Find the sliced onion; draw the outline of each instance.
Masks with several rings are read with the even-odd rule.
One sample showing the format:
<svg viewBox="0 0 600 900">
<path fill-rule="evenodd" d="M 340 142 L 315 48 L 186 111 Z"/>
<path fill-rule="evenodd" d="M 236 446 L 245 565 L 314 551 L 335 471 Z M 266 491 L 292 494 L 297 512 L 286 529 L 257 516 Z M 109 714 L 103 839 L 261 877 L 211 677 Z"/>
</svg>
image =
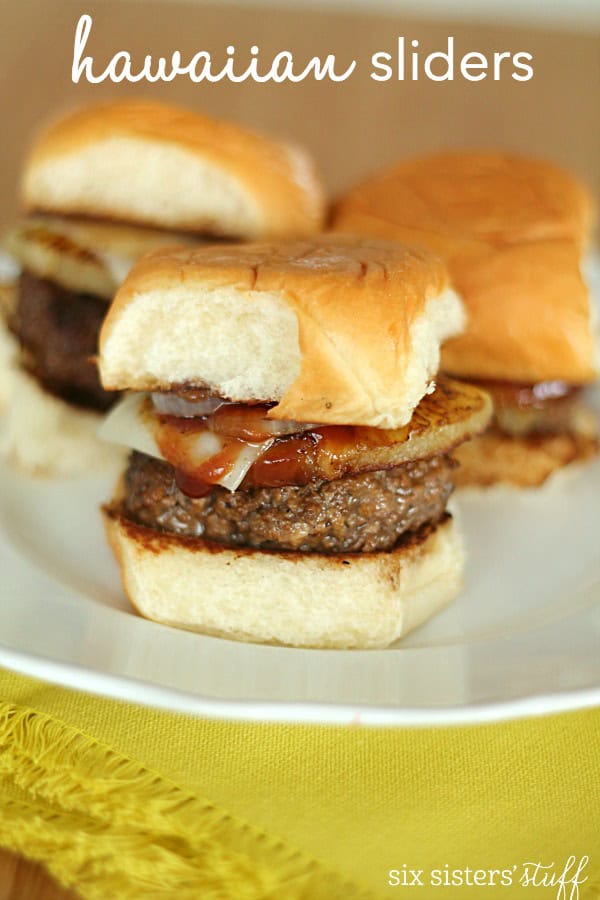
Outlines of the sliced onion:
<svg viewBox="0 0 600 900">
<path fill-rule="evenodd" d="M 262 433 L 275 436 L 283 436 L 302 433 L 306 431 L 313 430 L 318 427 L 316 423 L 303 423 L 292 420 L 286 420 L 266 419 L 261 424 Z"/>
<path fill-rule="evenodd" d="M 197 401 L 190 401 L 185 399 L 174 393 L 152 393 L 152 399 L 153 405 L 158 412 L 163 415 L 170 415 L 178 417 L 187 418 L 201 417 L 210 415 L 227 402 L 217 398 L 207 398 Z"/>
<path fill-rule="evenodd" d="M 223 439 L 209 430 L 205 430 L 191 437 L 186 443 L 189 453 L 190 463 L 200 465 L 217 454 L 223 449 L 224 443 Z"/>
<path fill-rule="evenodd" d="M 131 393 L 115 406 L 107 416 L 99 429 L 99 435 L 103 440 L 125 446 L 159 459 L 165 459 L 157 443 L 152 408 L 148 402 L 148 395 L 140 393 Z M 274 437 L 259 443 L 250 443 L 240 442 L 236 457 L 228 467 L 227 472 L 216 482 L 231 491 L 235 491 L 243 481 L 254 462 L 262 456 L 273 444 Z M 188 438 L 189 445 L 190 467 L 186 473 L 189 477 L 194 478 L 193 469 L 215 456 L 223 449 L 225 442 L 223 437 L 207 429 Z"/>
<path fill-rule="evenodd" d="M 542 401 L 546 400 L 562 398 L 573 392 L 573 387 L 562 381 L 553 381 L 541 382 L 533 385 L 532 392 L 536 400 Z"/>
<path fill-rule="evenodd" d="M 228 472 L 222 477 L 219 483 L 233 493 L 238 488 L 243 481 L 252 465 L 272 446 L 273 438 L 260 444 L 240 443 L 240 450 L 237 458 L 235 462 Z"/>
<path fill-rule="evenodd" d="M 316 428 L 315 423 L 303 423 L 292 420 L 280 420 L 268 418 L 267 414 L 269 407 L 264 405 L 244 405 L 212 397 L 196 401 L 188 400 L 175 393 L 152 393 L 153 404 L 158 413 L 182 418 L 211 417 L 207 425 L 214 432 L 252 442 L 260 442 L 260 438 L 283 436 L 304 432 Z"/>
<path fill-rule="evenodd" d="M 304 432 L 316 428 L 313 423 L 302 423 L 291 420 L 280 420 L 267 418 L 269 407 L 264 405 L 257 405 L 253 406 L 237 404 L 223 404 L 211 417 L 209 421 L 209 427 L 217 433 L 226 435 L 250 442 L 259 442 L 261 438 L 282 436 Z"/>
<path fill-rule="evenodd" d="M 15 258 L 6 252 L 0 247 L 0 284 L 12 284 L 17 278 L 21 270 L 21 266 Z"/>
<path fill-rule="evenodd" d="M 125 280 L 135 263 L 135 259 L 123 256 L 113 252 L 96 250 L 96 254 L 113 278 L 116 285 L 121 285 Z"/>
</svg>

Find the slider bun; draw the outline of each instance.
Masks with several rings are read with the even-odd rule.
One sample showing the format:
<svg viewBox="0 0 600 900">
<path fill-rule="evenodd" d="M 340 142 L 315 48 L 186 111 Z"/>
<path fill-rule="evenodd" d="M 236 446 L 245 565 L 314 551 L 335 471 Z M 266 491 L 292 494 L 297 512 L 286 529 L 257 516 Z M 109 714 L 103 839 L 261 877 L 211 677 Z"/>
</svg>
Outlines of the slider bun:
<svg viewBox="0 0 600 900">
<path fill-rule="evenodd" d="M 330 555 L 314 553 L 272 553 L 240 548 L 232 549 L 195 539 L 186 540 L 137 525 L 121 515 L 117 507 L 105 512 L 105 524 L 112 549 L 120 565 L 125 592 L 138 612 L 147 618 L 176 627 L 239 640 L 321 648 L 384 648 L 435 614 L 458 594 L 462 586 L 463 551 L 461 538 L 451 518 L 405 546 L 389 553 Z"/>
<path fill-rule="evenodd" d="M 374 176 L 352 190 L 337 203 L 335 225 L 365 216 L 389 224 L 390 228 L 403 227 L 439 235 L 442 245 L 454 237 L 457 241 L 481 239 L 492 244 L 519 243 L 540 240 L 572 239 L 581 245 L 587 241 L 593 218 L 593 206 L 590 194 L 579 180 L 553 163 L 494 152 L 449 152 L 405 161 Z"/>
<path fill-rule="evenodd" d="M 0 455 L 11 465 L 27 474 L 42 476 L 57 476 L 87 474 L 91 472 L 107 471 L 125 460 L 126 452 L 123 448 L 101 442 L 96 436 L 101 420 L 100 414 L 75 407 L 44 391 L 37 380 L 19 366 L 19 352 L 17 343 L 2 323 L 0 329 L 0 411 L 3 415 L 0 433 Z"/>
<path fill-rule="evenodd" d="M 438 369 L 440 342 L 459 331 L 464 321 L 460 301 L 448 287 L 444 265 L 429 253 L 379 241 L 319 238 L 311 242 L 275 245 L 257 244 L 160 251 L 141 259 L 119 291 L 101 330 L 99 361 L 100 376 L 106 389 L 167 390 L 182 383 L 206 387 L 216 395 L 239 402 L 277 401 L 272 417 L 307 422 L 368 425 L 395 429 L 407 423 Z"/>
<path fill-rule="evenodd" d="M 445 371 L 464 377 L 507 380 L 526 383 L 559 380 L 575 384 L 589 383 L 597 379 L 599 368 L 598 350 L 591 296 L 580 269 L 580 251 L 573 241 L 548 240 L 493 248 L 483 248 L 465 258 L 458 258 L 451 265 L 454 284 L 468 311 L 468 326 L 464 334 L 449 341 L 442 351 L 442 366 Z"/>
<path fill-rule="evenodd" d="M 27 209 L 70 215 L 102 217 L 184 231 L 205 232 L 243 238 L 310 235 L 321 228 L 324 211 L 323 193 L 311 159 L 302 149 L 246 130 L 240 126 L 163 103 L 132 100 L 93 105 L 59 120 L 41 133 L 31 150 L 23 175 L 22 196 Z"/>
<path fill-rule="evenodd" d="M 442 256 L 448 264 L 452 283 L 465 303 L 469 322 L 463 334 L 443 347 L 442 369 L 457 376 L 529 382 L 558 379 L 577 384 L 594 380 L 598 373 L 598 358 L 593 329 L 589 290 L 581 275 L 580 260 L 592 224 L 593 210 L 589 194 L 577 179 L 553 164 L 496 153 L 449 153 L 405 162 L 358 186 L 338 203 L 332 224 L 336 230 L 390 239 L 428 248 Z"/>
</svg>

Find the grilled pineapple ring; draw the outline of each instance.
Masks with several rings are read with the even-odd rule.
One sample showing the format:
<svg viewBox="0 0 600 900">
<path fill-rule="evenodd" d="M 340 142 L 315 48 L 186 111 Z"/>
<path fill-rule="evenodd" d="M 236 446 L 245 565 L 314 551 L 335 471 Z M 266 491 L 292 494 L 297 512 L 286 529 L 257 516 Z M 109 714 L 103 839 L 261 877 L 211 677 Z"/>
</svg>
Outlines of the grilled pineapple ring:
<svg viewBox="0 0 600 900">
<path fill-rule="evenodd" d="M 326 436 L 324 441 L 317 444 L 312 454 L 313 476 L 329 480 L 360 472 L 384 469 L 447 452 L 485 429 L 489 423 L 492 413 L 492 401 L 487 393 L 468 384 L 440 377 L 433 392 L 425 396 L 414 411 L 411 421 L 405 427 L 391 430 L 360 426 L 335 426 L 321 429 Z"/>
<path fill-rule="evenodd" d="M 7 234 L 6 247 L 23 267 L 38 277 L 50 279 L 70 291 L 92 294 L 110 301 L 134 262 L 146 253 L 170 243 L 189 243 L 191 239 L 161 230 L 102 221 L 46 216 L 30 216 L 19 223 Z"/>
</svg>

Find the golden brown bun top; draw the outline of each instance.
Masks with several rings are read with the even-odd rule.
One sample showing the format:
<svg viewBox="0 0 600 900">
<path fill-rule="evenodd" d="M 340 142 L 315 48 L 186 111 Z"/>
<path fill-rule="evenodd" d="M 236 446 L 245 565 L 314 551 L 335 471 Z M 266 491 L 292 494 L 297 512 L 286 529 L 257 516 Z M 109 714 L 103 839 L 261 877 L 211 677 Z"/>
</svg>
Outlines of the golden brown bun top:
<svg viewBox="0 0 600 900">
<path fill-rule="evenodd" d="M 437 233 L 452 240 L 482 240 L 497 245 L 544 239 L 572 239 L 582 243 L 588 238 L 594 212 L 591 198 L 584 185 L 568 172 L 549 162 L 492 152 L 454 152 L 429 156 L 404 162 L 366 181 L 351 191 L 338 203 L 334 224 L 338 227 L 357 217 L 374 217 L 393 228 L 397 226 Z"/>
<path fill-rule="evenodd" d="M 409 300 L 421 306 L 427 296 L 440 294 L 447 282 L 447 272 L 442 260 L 425 250 L 400 245 L 395 242 L 341 236 L 323 235 L 311 240 L 296 242 L 270 242 L 247 244 L 217 243 L 188 247 L 164 247 L 147 254 L 138 262 L 120 293 L 114 309 L 127 300 L 127 296 L 150 287 L 157 289 L 163 284 L 166 290 L 175 282 L 198 283 L 199 288 L 219 284 L 233 285 L 248 290 L 274 290 L 280 288 L 302 296 L 318 291 L 323 302 L 330 300 L 337 311 L 347 314 L 357 294 L 361 296 L 361 314 L 373 313 L 372 307 L 364 303 L 364 291 L 380 307 L 392 311 L 401 297 L 404 304 Z"/>
<path fill-rule="evenodd" d="M 108 389 L 162 390 L 179 383 L 207 384 L 216 394 L 242 402 L 253 400 L 279 401 L 276 417 L 309 421 L 397 427 L 406 423 L 438 369 L 440 342 L 461 328 L 464 314 L 455 295 L 447 289 L 447 272 L 442 262 L 424 250 L 413 250 L 388 242 L 324 237 L 311 241 L 280 244 L 217 245 L 152 252 L 136 265 L 116 296 L 101 333 L 99 365 L 103 382 Z"/>
<path fill-rule="evenodd" d="M 24 173 L 22 191 L 25 208 L 61 214 L 90 215 L 188 231 L 205 231 L 237 237 L 306 236 L 321 229 L 324 212 L 324 196 L 312 159 L 298 146 L 264 136 L 239 125 L 168 104 L 137 99 L 93 105 L 67 115 L 45 129 L 32 145 Z"/>
<path fill-rule="evenodd" d="M 464 334 L 448 342 L 443 351 L 442 367 L 456 375 L 530 382 L 559 378 L 577 383 L 593 380 L 597 374 L 596 350 L 591 325 L 589 293 L 578 267 L 583 246 L 588 240 L 594 211 L 588 192 L 576 178 L 551 163 L 497 153 L 445 153 L 404 162 L 359 185 L 340 200 L 334 213 L 333 229 L 395 240 L 431 249 L 446 259 L 454 286 L 465 302 L 469 320 Z"/>
</svg>

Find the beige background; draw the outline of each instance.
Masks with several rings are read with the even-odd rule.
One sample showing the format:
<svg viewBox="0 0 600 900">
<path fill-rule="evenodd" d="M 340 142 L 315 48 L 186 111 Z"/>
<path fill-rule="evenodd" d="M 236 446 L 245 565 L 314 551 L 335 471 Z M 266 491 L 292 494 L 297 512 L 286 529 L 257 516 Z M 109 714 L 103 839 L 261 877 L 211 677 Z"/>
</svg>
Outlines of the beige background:
<svg viewBox="0 0 600 900">
<path fill-rule="evenodd" d="M 363 174 L 402 155 L 445 147 L 494 146 L 550 157 L 575 168 L 600 195 L 600 101 L 600 35 L 479 23 L 419 21 L 413 17 L 351 11 L 321 11 L 298 4 L 298 9 L 237 8 L 224 3 L 208 6 L 198 2 L 114 0 L 80 3 L 69 0 L 0 0 L 0 97 L 3 138 L 0 174 L 0 224 L 9 220 L 16 210 L 19 166 L 31 134 L 41 120 L 70 105 L 104 97 L 144 94 L 187 104 L 306 142 L 317 156 L 330 191 L 336 192 Z M 246 49 L 256 42 L 267 60 L 282 48 L 292 50 L 299 60 L 333 52 L 343 61 L 358 58 L 359 70 L 344 84 L 304 82 L 296 85 L 242 84 L 192 85 L 187 79 L 159 85 L 73 85 L 70 80 L 74 26 L 82 11 L 94 14 L 94 27 L 88 47 L 102 69 L 117 50 L 129 49 L 138 61 L 147 53 L 169 55 L 178 48 L 185 57 L 205 48 L 223 58 L 227 42 Z M 508 77 L 499 82 L 374 82 L 368 77 L 370 55 L 377 50 L 393 50 L 398 34 L 418 38 L 425 53 L 443 47 L 449 34 L 456 37 L 457 51 L 527 50 L 534 55 L 535 76 L 530 82 L 518 83 Z"/>
</svg>

